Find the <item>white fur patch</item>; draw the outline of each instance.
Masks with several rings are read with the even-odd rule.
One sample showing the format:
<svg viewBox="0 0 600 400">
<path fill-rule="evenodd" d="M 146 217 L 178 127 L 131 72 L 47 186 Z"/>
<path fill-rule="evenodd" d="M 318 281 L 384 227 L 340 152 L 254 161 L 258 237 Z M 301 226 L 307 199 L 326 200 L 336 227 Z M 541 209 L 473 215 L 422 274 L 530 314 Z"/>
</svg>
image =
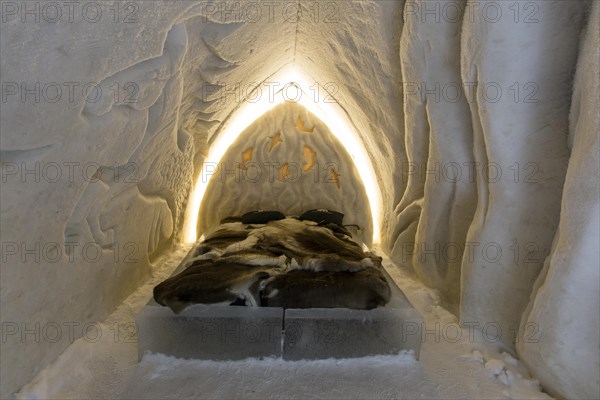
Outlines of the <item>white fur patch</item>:
<svg viewBox="0 0 600 400">
<path fill-rule="evenodd" d="M 361 266 L 365 267 L 363 268 L 374 267 L 374 265 L 372 259 L 368 258 L 363 258 L 360 262 Z"/>
<path fill-rule="evenodd" d="M 271 266 L 276 267 L 285 268 L 287 259 L 284 255 L 278 257 L 274 256 L 268 256 L 261 254 L 251 254 L 233 254 L 227 257 L 226 258 L 236 262 L 237 263 L 250 266 Z"/>
<path fill-rule="evenodd" d="M 233 243 L 225 248 L 222 255 L 225 255 L 253 248 L 258 242 L 258 238 L 250 234 L 245 240 L 238 242 Z"/>
<path fill-rule="evenodd" d="M 213 249 L 208 252 L 198 256 L 189 259 L 186 263 L 187 266 L 191 265 L 193 262 L 197 261 L 208 260 L 212 260 L 221 256 L 222 252 L 218 249 Z"/>
</svg>

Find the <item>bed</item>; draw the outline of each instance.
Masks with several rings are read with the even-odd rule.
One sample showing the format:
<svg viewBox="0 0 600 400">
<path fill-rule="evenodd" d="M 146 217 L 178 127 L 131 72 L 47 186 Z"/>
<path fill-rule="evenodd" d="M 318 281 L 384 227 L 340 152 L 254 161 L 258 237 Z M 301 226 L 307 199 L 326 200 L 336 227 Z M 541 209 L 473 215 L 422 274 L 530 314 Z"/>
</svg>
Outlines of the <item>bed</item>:
<svg viewBox="0 0 600 400">
<path fill-rule="evenodd" d="M 229 217 L 205 237 L 203 241 L 195 246 L 180 272 L 154 287 L 154 298 L 158 304 L 171 308 L 177 314 L 194 304 L 265 307 L 281 307 L 285 309 L 326 308 L 342 308 L 366 310 L 385 305 L 390 300 L 391 292 L 381 264 L 382 259 L 369 251 L 362 245 L 353 240 L 352 228 L 343 224 L 343 214 L 329 210 L 310 210 L 297 217 L 286 216 L 278 211 L 254 211 L 239 217 Z"/>
<path fill-rule="evenodd" d="M 380 257 L 356 240 L 360 235 L 356 226 L 344 225 L 342 214 L 328 210 L 310 210 L 297 217 L 286 216 L 277 211 L 258 211 L 225 219 L 194 246 L 172 275 L 154 288 L 153 298 L 136 316 L 139 358 L 150 352 L 191 359 L 236 360 L 252 357 L 280 357 L 287 360 L 359 357 L 381 354 L 395 354 L 403 350 L 413 351 L 418 359 L 423 320 L 388 274 Z"/>
</svg>

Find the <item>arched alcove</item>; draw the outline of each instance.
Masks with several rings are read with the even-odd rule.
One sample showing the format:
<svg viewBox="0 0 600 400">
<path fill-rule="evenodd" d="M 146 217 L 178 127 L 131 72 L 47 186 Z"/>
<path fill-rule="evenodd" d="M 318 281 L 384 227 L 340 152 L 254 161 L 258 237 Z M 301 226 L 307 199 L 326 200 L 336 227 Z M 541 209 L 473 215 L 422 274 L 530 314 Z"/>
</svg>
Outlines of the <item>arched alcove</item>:
<svg viewBox="0 0 600 400">
<path fill-rule="evenodd" d="M 345 214 L 345 223 L 359 225 L 362 240 L 370 244 L 373 229 L 368 197 L 355 164 L 341 143 L 324 123 L 298 103 L 284 102 L 261 116 L 247 127 L 227 150 L 220 162 L 212 166 L 214 170 L 200 206 L 198 228 L 200 235 L 217 225 L 222 218 L 256 210 L 278 210 L 287 215 L 300 215 L 303 211 L 320 208 L 339 211 Z"/>
<path fill-rule="evenodd" d="M 349 156 L 348 162 L 354 165 L 353 174 L 364 186 L 368 202 L 364 209 L 371 214 L 371 220 L 367 223 L 362 223 L 360 237 L 368 244 L 380 242 L 383 213 L 383 199 L 385 192 L 381 185 L 381 177 L 386 160 L 379 159 L 369 150 L 364 140 L 370 136 L 356 128 L 356 122 L 330 92 L 331 85 L 315 79 L 305 74 L 294 65 L 290 64 L 282 68 L 259 84 L 253 86 L 247 96 L 220 126 L 209 141 L 208 150 L 199 169 L 198 177 L 188 199 L 183 227 L 183 237 L 186 242 L 194 242 L 199 236 L 198 219 L 208 184 L 229 148 L 249 126 L 275 107 L 283 103 L 291 104 L 303 109 L 320 122 L 324 133 L 332 135 L 337 147 Z M 325 170 L 317 173 L 325 176 L 323 180 L 331 179 L 335 172 Z M 294 122 L 297 130 L 302 131 L 296 118 Z M 340 89 L 333 84 L 334 92 Z M 312 174 L 316 173 L 311 167 Z"/>
</svg>

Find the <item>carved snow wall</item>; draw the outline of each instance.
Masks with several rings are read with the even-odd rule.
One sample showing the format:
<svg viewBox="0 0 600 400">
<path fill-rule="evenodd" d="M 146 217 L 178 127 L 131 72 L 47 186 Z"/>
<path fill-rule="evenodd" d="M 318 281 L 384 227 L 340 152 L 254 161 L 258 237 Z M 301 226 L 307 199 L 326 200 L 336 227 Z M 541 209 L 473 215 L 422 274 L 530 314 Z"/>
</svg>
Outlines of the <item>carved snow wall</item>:
<svg viewBox="0 0 600 400">
<path fill-rule="evenodd" d="M 8 333 L 2 344 L 0 397 L 5 398 L 26 383 L 88 329 L 91 334 L 97 330 L 91 324 L 102 320 L 151 274 L 156 261 L 180 243 L 184 211 L 189 194 L 211 139 L 223 120 L 239 105 L 245 92 L 234 89 L 255 85 L 292 61 L 294 24 L 284 22 L 280 14 L 275 22 L 267 19 L 252 23 L 209 9 L 206 2 L 93 2 L 82 15 L 85 4 L 75 5 L 71 20 L 65 7 L 59 23 L 44 16 L 41 2 L 27 3 L 28 10 L 38 8 L 40 15 L 24 19 L 3 7 L 0 41 L 2 94 L 0 159 L 2 164 L 2 188 L 0 195 L 2 258 L 0 316 Z"/>
<path fill-rule="evenodd" d="M 507 2 L 454 1 L 450 2 L 407 1 L 404 5 L 405 23 L 400 40 L 404 103 L 407 186 L 401 200 L 396 205 L 386 244 L 392 257 L 430 286 L 439 290 L 442 305 L 456 312 L 463 324 L 488 331 L 485 339 L 521 356 L 549 393 L 563 398 L 596 398 L 600 395 L 598 325 L 599 290 L 598 161 L 598 3 L 565 1 Z"/>
</svg>

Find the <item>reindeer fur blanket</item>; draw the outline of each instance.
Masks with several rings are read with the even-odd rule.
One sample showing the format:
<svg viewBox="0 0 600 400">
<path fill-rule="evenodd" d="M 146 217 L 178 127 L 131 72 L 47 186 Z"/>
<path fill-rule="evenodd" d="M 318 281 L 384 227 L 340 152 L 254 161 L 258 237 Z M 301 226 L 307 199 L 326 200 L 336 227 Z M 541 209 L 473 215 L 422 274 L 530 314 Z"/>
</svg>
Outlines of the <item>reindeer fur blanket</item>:
<svg viewBox="0 0 600 400">
<path fill-rule="evenodd" d="M 154 288 L 154 298 L 159 304 L 168 306 L 177 314 L 191 304 L 219 304 L 297 308 L 336 308 L 369 309 L 386 304 L 390 298 L 390 288 L 382 272 L 381 258 L 363 250 L 360 245 L 353 241 L 350 234 L 343 226 L 334 224 L 320 225 L 314 222 L 288 218 L 257 225 L 250 225 L 237 222 L 222 224 L 199 244 L 182 272 L 162 282 Z"/>
</svg>

